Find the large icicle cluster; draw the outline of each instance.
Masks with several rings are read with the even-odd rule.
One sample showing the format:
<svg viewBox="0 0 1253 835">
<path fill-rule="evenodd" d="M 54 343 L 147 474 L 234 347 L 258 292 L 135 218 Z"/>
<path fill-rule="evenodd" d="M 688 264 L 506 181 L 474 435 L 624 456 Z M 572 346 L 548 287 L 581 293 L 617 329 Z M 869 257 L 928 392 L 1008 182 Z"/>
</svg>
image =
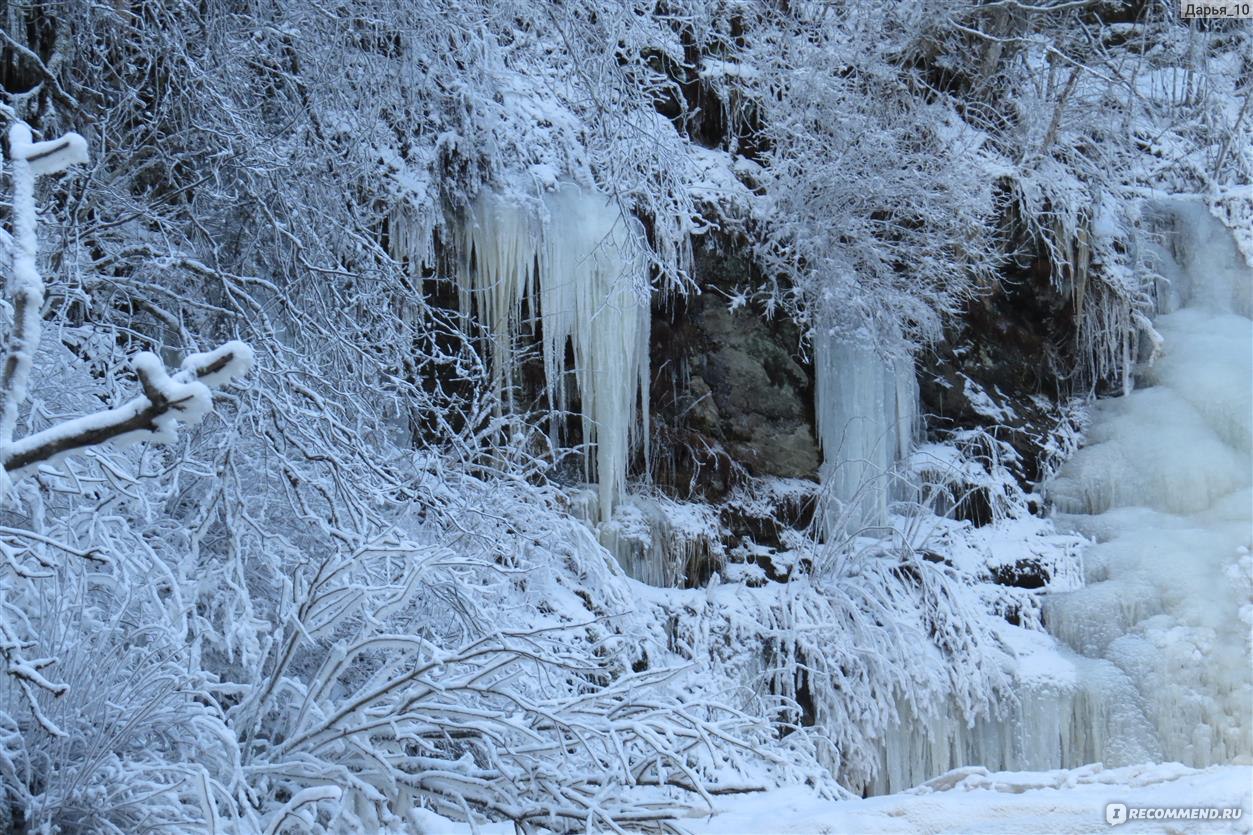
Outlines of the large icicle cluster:
<svg viewBox="0 0 1253 835">
<path fill-rule="evenodd" d="M 833 527 L 849 530 L 886 523 L 888 503 L 897 487 L 896 464 L 910 453 L 918 422 L 918 391 L 911 358 L 885 358 L 863 337 L 844 335 L 829 327 L 818 326 L 814 332 L 815 374 L 815 407 L 818 438 L 824 454 L 823 477 L 825 491 L 831 506 L 827 519 Z"/>
<path fill-rule="evenodd" d="M 634 436 L 647 440 L 649 310 L 647 264 L 643 252 L 642 230 L 610 198 L 565 183 L 541 199 L 541 212 L 491 191 L 479 196 L 460 230 L 458 276 L 463 311 L 475 310 L 492 342 L 493 372 L 504 397 L 512 390 L 515 340 L 526 310 L 532 325 L 539 323 L 549 400 L 553 407 L 564 412 L 567 407 L 566 365 L 567 345 L 572 345 L 574 378 L 579 395 L 588 474 L 597 478 L 601 519 L 607 521 L 624 490 L 629 454 Z M 642 403 L 642 430 L 636 420 L 637 404 Z"/>
<path fill-rule="evenodd" d="M 974 765 L 1002 771 L 1043 771 L 1097 762 L 1116 767 L 1161 759 L 1161 752 L 1148 721 L 1144 717 L 1137 692 L 1129 677 L 1109 661 L 1084 657 L 1057 647 L 1042 633 L 1010 627 L 999 630 L 998 639 L 1015 654 L 1016 694 L 999 716 L 981 716 L 970 722 L 955 704 L 943 705 L 923 716 L 903 701 L 897 703 L 899 722 L 885 732 L 878 742 L 879 766 L 873 780 L 859 788 L 875 795 L 904 791 L 952 769 Z"/>
<path fill-rule="evenodd" d="M 1057 636 L 1079 652 L 1120 668 L 1137 687 L 1136 699 L 1157 735 L 1163 757 L 1200 767 L 1253 754 L 1253 680 L 1248 663 L 1253 612 L 1253 559 L 1250 555 L 1253 516 L 1253 330 L 1249 308 L 1253 271 L 1239 254 L 1229 234 L 1197 200 L 1169 204 L 1171 252 L 1163 253 L 1165 283 L 1159 291 L 1160 313 L 1153 325 L 1161 335 L 1154 364 L 1140 369 L 1142 387 L 1125 397 L 1103 401 L 1096 408 L 1086 446 L 1062 469 L 1047 491 L 1066 522 L 1097 541 L 1086 553 L 1087 587 L 1052 598 L 1046 609 L 1046 623 Z"/>
</svg>

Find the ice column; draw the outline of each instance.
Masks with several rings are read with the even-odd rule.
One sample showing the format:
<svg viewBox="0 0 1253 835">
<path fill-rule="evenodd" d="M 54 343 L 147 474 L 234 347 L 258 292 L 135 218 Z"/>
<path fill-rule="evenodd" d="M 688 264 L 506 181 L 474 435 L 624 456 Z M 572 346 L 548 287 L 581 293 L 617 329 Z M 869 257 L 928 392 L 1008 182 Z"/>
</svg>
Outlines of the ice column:
<svg viewBox="0 0 1253 835">
<path fill-rule="evenodd" d="M 899 488 L 896 464 L 909 454 L 918 424 L 918 393 L 912 358 L 884 358 L 868 339 L 842 333 L 821 325 L 814 333 L 815 369 L 815 403 L 818 438 L 824 454 L 822 477 L 829 504 L 828 523 L 848 531 L 886 523 L 889 502 Z"/>
</svg>

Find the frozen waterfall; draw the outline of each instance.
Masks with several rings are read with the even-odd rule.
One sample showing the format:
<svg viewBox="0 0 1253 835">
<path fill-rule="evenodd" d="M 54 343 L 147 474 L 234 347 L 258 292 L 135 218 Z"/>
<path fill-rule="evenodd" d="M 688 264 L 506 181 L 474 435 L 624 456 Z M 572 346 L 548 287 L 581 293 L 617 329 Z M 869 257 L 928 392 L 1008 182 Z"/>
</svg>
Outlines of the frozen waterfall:
<svg viewBox="0 0 1253 835">
<path fill-rule="evenodd" d="M 953 768 L 977 764 L 993 770 L 1043 771 L 1100 762 L 1108 768 L 1167 760 L 1200 767 L 1253 757 L 1253 668 L 1250 663 L 1253 620 L 1253 328 L 1249 309 L 1253 272 L 1236 249 L 1232 236 L 1199 201 L 1179 200 L 1160 207 L 1157 216 L 1161 228 L 1159 308 L 1136 375 L 1139 386 L 1129 394 L 1095 403 L 1086 443 L 1046 487 L 1058 529 L 1077 531 L 1094 542 L 1083 551 L 1084 586 L 1044 598 L 1044 623 L 1056 641 L 1041 632 L 1005 625 L 1000 638 L 1015 658 L 1017 698 L 999 715 L 965 722 L 956 706 L 930 706 L 927 716 L 899 704 L 900 721 L 880 739 L 880 769 L 866 790 L 877 795 L 902 791 Z M 874 388 L 871 404 L 890 403 Z"/>
<path fill-rule="evenodd" d="M 1159 209 L 1165 230 L 1156 329 L 1161 338 L 1160 356 L 1141 363 L 1136 391 L 1096 404 L 1087 443 L 1047 487 L 1061 526 L 1068 526 L 1096 541 L 1085 553 L 1085 587 L 1049 597 L 1044 608 L 1047 628 L 1074 651 L 1116 669 L 1132 683 L 1131 699 L 1143 713 L 1162 758 L 1200 767 L 1253 754 L 1250 738 L 1253 707 L 1250 659 L 1253 575 L 1253 329 L 1250 307 L 1253 272 L 1237 250 L 1231 235 L 1199 201 L 1175 201 Z M 1110 765 L 1121 764 L 1140 750 L 1115 747 L 1121 740 L 1094 727 L 1106 744 L 1089 755 Z"/>
</svg>

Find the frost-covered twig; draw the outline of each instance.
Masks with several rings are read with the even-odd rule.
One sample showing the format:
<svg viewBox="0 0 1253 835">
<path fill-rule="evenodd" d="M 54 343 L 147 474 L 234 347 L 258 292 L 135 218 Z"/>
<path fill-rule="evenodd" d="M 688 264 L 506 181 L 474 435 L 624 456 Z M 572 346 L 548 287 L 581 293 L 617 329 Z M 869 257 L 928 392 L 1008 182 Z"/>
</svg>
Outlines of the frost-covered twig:
<svg viewBox="0 0 1253 835">
<path fill-rule="evenodd" d="M 55 140 L 34 143 L 29 125 L 18 121 L 10 130 L 14 193 L 13 326 L 7 340 L 4 363 L 0 373 L 0 459 L 5 473 L 13 474 L 74 451 L 114 441 L 131 442 L 146 440 L 160 443 L 173 441 L 176 423 L 195 424 L 211 409 L 211 390 L 250 370 L 253 351 L 242 342 L 232 341 L 213 351 L 188 357 L 179 373 L 170 377 L 156 355 L 142 352 L 132 362 L 144 393 L 120 407 L 70 420 L 13 442 L 19 409 L 25 401 L 35 354 L 39 347 L 44 288 L 37 266 L 38 251 L 34 181 L 36 175 L 57 173 L 88 159 L 85 140 L 74 132 Z"/>
<path fill-rule="evenodd" d="M 86 144 L 78 134 L 72 133 L 53 141 L 34 143 L 29 125 L 19 122 L 10 128 L 9 143 L 12 159 L 14 244 L 12 287 L 13 327 L 6 340 L 4 364 L 0 371 L 0 460 L 7 460 L 18 412 L 26 396 L 33 359 L 39 345 L 44 288 L 37 266 L 36 209 L 34 195 L 34 179 L 39 174 L 54 173 L 87 160 Z"/>
</svg>

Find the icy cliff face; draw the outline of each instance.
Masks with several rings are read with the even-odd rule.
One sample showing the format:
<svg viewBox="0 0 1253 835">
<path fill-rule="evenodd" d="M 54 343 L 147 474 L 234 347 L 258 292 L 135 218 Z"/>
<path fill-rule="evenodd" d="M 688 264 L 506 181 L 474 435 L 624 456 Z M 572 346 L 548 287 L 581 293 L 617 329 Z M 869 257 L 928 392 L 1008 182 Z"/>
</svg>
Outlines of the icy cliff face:
<svg viewBox="0 0 1253 835">
<path fill-rule="evenodd" d="M 1085 584 L 1052 583 L 1044 599 L 1043 622 L 1060 644 L 1042 632 L 1004 624 L 998 637 L 1014 658 L 1016 698 L 1001 705 L 1001 713 L 967 721 L 953 705 L 925 714 L 898 704 L 899 721 L 879 737 L 880 768 L 863 790 L 880 795 L 907 789 L 949 769 L 970 765 L 1015 771 L 1042 771 L 1100 762 L 1112 767 L 1171 760 L 1202 768 L 1252 754 L 1253 680 L 1249 664 L 1253 576 L 1253 322 L 1249 320 L 1253 272 L 1237 251 L 1230 234 L 1199 202 L 1179 201 L 1161 208 L 1159 311 L 1151 329 L 1146 327 L 1136 390 L 1096 403 L 1085 444 L 1045 487 L 1059 528 L 1077 531 L 1095 542 L 1083 551 Z M 1013 553 L 1018 546 L 1008 537 L 993 548 Z"/>
<path fill-rule="evenodd" d="M 1253 322 L 1249 321 L 1253 271 L 1239 254 L 1228 231 L 1198 202 L 1180 201 L 1161 209 L 1170 226 L 1161 252 L 1163 276 L 1154 337 L 1139 370 L 1139 387 L 1129 395 L 1097 404 L 1087 444 L 1047 487 L 1061 523 L 1097 541 L 1086 553 L 1086 587 L 1052 597 L 1044 612 L 1049 630 L 1077 652 L 1110 662 L 1134 684 L 1133 699 L 1148 721 L 1162 757 L 1199 767 L 1253 753 L 1250 737 L 1253 691 L 1249 661 L 1253 605 L 1250 601 L 1253 534 Z M 1133 752 L 1114 750 L 1115 737 L 1091 755 L 1108 763 L 1126 760 Z"/>
</svg>

